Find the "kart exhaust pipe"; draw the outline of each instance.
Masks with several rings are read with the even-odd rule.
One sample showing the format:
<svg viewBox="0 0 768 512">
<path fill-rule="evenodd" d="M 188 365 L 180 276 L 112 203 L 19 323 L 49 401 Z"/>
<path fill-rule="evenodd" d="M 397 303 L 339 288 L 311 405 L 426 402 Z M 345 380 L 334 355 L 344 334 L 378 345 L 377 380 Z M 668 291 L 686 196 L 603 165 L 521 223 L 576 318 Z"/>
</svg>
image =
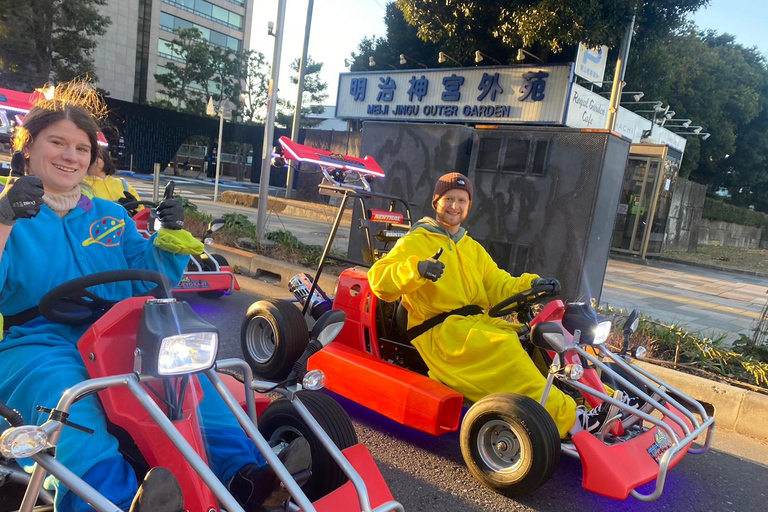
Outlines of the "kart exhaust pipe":
<svg viewBox="0 0 768 512">
<path fill-rule="evenodd" d="M 313 279 L 305 273 L 300 273 L 289 280 L 288 287 L 289 289 L 303 306 L 306 302 L 313 283 Z M 310 300 L 308 311 L 314 320 L 318 320 L 324 313 L 332 309 L 332 302 L 329 297 L 325 294 L 318 284 L 315 288 L 314 292 Z"/>
</svg>

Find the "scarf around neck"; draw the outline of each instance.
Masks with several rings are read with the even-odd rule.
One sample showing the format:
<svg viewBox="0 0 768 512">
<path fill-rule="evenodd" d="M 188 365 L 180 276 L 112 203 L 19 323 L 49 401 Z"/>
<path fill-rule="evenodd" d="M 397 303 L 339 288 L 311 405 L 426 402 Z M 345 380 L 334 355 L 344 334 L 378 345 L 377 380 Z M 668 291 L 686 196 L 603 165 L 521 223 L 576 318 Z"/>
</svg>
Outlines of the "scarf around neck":
<svg viewBox="0 0 768 512">
<path fill-rule="evenodd" d="M 47 205 L 61 218 L 65 217 L 77 205 L 82 193 L 80 185 L 77 185 L 74 189 L 68 192 L 60 193 L 55 193 L 46 191 L 43 197 L 43 201 Z"/>
</svg>

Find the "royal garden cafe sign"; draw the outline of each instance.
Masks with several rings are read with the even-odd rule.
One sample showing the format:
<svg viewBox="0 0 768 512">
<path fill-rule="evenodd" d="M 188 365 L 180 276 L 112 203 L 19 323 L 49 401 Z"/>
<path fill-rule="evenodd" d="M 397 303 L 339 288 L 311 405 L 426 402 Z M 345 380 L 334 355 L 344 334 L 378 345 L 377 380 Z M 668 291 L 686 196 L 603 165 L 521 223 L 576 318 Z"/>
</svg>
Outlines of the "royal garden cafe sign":
<svg viewBox="0 0 768 512">
<path fill-rule="evenodd" d="M 564 125 L 568 95 L 573 72 L 573 64 L 529 65 L 502 67 L 409 70 L 385 72 L 357 72 L 340 74 L 339 82 L 336 117 L 347 119 L 483 123 L 518 123 L 552 125 Z"/>
</svg>

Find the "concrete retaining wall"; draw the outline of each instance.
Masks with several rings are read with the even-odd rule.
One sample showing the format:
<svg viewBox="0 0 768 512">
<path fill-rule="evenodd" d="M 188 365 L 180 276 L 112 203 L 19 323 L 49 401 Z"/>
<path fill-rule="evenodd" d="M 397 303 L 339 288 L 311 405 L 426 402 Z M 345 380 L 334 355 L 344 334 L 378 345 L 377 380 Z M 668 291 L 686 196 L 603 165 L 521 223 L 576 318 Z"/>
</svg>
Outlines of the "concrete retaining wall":
<svg viewBox="0 0 768 512">
<path fill-rule="evenodd" d="M 701 223 L 699 228 L 698 243 L 704 245 L 715 245 L 727 247 L 755 249 L 760 247 L 764 229 L 725 222 L 718 222 L 701 219 Z"/>
<path fill-rule="evenodd" d="M 699 241 L 699 233 L 706 191 L 706 186 L 682 179 L 678 179 L 675 185 L 674 193 L 671 201 L 664 245 L 664 250 L 675 251 L 695 252 Z"/>
</svg>

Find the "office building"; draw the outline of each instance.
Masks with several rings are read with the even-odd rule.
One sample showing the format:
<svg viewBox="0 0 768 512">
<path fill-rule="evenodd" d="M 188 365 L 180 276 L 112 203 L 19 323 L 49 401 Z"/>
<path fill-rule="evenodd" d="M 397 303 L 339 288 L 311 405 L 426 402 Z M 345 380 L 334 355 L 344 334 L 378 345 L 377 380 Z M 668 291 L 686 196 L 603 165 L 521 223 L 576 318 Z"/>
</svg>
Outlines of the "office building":
<svg viewBox="0 0 768 512">
<path fill-rule="evenodd" d="M 174 38 L 173 29 L 196 27 L 211 44 L 241 51 L 249 48 L 254 0 L 108 0 L 107 5 L 99 7 L 101 13 L 110 17 L 112 22 L 104 35 L 95 38 L 96 47 L 93 53 L 98 80 L 97 86 L 109 92 L 111 97 L 125 101 L 144 102 L 157 100 L 159 88 L 153 75 L 162 73 L 166 64 L 176 59 L 170 48 L 170 43 Z"/>
</svg>

